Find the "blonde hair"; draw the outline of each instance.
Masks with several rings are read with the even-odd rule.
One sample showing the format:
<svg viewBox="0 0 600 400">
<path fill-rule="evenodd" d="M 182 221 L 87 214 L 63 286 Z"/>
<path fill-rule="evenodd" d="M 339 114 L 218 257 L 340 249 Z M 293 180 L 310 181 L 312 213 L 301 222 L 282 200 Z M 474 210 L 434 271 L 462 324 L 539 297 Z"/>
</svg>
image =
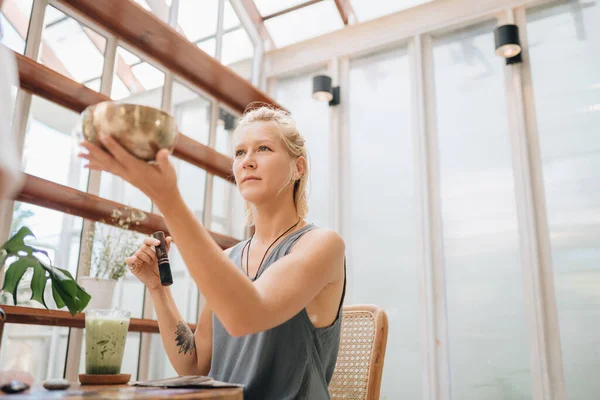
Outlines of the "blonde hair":
<svg viewBox="0 0 600 400">
<path fill-rule="evenodd" d="M 286 184 L 281 189 L 278 194 L 289 186 L 294 184 L 293 198 L 298 217 L 304 219 L 308 212 L 308 205 L 306 189 L 309 173 L 307 152 L 304 139 L 297 129 L 296 123 L 289 112 L 266 105 L 261 105 L 253 109 L 251 104 L 240 118 L 236 130 L 256 122 L 266 122 L 277 128 L 276 130 L 288 151 L 290 158 L 290 167 L 289 176 Z M 298 157 L 305 157 L 306 163 L 303 175 L 299 178 L 294 180 L 295 163 Z M 246 224 L 249 226 L 254 224 L 254 219 L 252 207 L 250 203 L 246 200 L 245 205 Z"/>
</svg>

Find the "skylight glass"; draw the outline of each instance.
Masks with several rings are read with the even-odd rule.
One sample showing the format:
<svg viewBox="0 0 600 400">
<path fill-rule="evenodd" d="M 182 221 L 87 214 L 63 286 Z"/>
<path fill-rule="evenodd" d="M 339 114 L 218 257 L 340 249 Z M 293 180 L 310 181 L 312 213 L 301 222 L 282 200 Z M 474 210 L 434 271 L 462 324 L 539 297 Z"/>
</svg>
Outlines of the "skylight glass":
<svg viewBox="0 0 600 400">
<path fill-rule="evenodd" d="M 430 2 L 431 0 L 351 0 L 351 3 L 357 18 L 359 22 L 374 19 L 386 15 L 417 6 Z"/>
<path fill-rule="evenodd" d="M 138 4 L 148 11 L 156 15 L 160 19 L 165 22 L 168 22 L 170 10 L 171 1 L 159 0 L 153 0 L 149 3 L 145 0 L 134 0 L 134 2 Z"/>
<path fill-rule="evenodd" d="M 180 4 L 178 14 L 178 24 L 182 29 L 184 34 L 190 41 L 195 42 L 199 40 L 216 34 L 218 15 L 218 0 L 180 0 Z"/>
<path fill-rule="evenodd" d="M 229 0 L 226 0 L 224 6 L 224 29 L 227 30 L 238 26 L 241 24 L 236 12 L 235 11 L 231 5 Z"/>
<path fill-rule="evenodd" d="M 0 43 L 20 54 L 24 54 L 25 45 L 31 13 L 33 0 L 4 0 L 0 16 L 0 23 L 2 31 L 2 37 Z"/>
<path fill-rule="evenodd" d="M 163 86 L 165 77 L 164 73 L 147 62 L 142 60 L 121 47 L 118 47 L 115 68 L 115 75 L 111 95 L 112 99 L 120 99 L 138 94 L 138 96 L 134 96 L 137 103 L 155 106 L 160 106 L 161 96 L 160 92 L 152 92 L 152 90 Z"/>
<path fill-rule="evenodd" d="M 212 57 L 215 57 L 216 51 L 216 40 L 215 38 L 211 38 L 197 43 L 197 47 L 198 47 Z"/>
<path fill-rule="evenodd" d="M 265 24 L 271 35 L 277 47 L 282 47 L 340 29 L 344 26 L 336 6 L 333 0 L 325 0 L 309 6 L 282 15 L 278 17 L 266 20 Z"/>
<path fill-rule="evenodd" d="M 223 36 L 223 45 L 221 58 L 222 64 L 228 65 L 244 59 L 252 59 L 254 51 L 254 46 L 245 29 L 239 28 Z"/>
<path fill-rule="evenodd" d="M 254 0 L 257 8 L 262 16 L 267 16 L 283 10 L 288 9 L 297 5 L 308 2 L 306 0 Z"/>
<path fill-rule="evenodd" d="M 42 36 L 42 45 L 39 59 L 45 65 L 78 82 L 82 83 L 92 80 L 101 76 L 103 67 L 104 59 L 103 55 L 106 44 L 106 39 L 94 31 L 82 25 L 72 18 L 66 16 L 52 6 L 48 6 Z"/>
</svg>

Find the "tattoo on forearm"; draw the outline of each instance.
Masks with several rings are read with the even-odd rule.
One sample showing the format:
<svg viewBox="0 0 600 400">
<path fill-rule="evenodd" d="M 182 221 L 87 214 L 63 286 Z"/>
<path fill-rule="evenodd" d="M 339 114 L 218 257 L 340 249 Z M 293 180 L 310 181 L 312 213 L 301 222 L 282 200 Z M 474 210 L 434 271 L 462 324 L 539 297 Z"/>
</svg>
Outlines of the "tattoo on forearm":
<svg viewBox="0 0 600 400">
<path fill-rule="evenodd" d="M 191 355 L 195 349 L 195 345 L 194 336 L 189 326 L 182 321 L 177 324 L 176 331 L 176 341 L 179 348 L 179 353 L 187 354 L 189 352 Z"/>
</svg>

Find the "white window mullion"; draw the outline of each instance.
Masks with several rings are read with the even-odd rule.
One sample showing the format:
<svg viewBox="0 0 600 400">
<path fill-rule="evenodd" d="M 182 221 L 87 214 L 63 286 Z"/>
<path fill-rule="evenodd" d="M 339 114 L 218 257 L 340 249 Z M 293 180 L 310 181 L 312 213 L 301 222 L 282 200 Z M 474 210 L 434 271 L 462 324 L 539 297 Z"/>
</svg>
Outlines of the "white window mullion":
<svg viewBox="0 0 600 400">
<path fill-rule="evenodd" d="M 203 216 L 201 222 L 206 229 L 210 229 L 212 218 L 212 205 L 214 182 L 215 176 L 207 172 L 205 184 L 205 193 Z M 220 104 L 214 100 L 211 107 L 210 122 L 210 128 L 208 142 L 208 147 L 215 149 L 217 128 L 220 110 Z M 198 312 L 201 311 L 205 303 L 203 295 L 199 291 L 198 300 Z M 193 281 L 190 281 L 190 286 L 197 287 Z"/>
<path fill-rule="evenodd" d="M 26 40 L 24 55 L 32 59 L 37 60 L 40 52 L 43 24 L 47 4 L 47 0 L 38 0 L 33 3 L 29 28 Z M 19 155 L 18 159 L 21 160 L 22 156 L 32 99 L 32 95 L 28 92 L 19 89 L 17 94 L 16 101 L 13 113 L 12 130 L 16 135 L 16 141 L 17 151 Z M 9 238 L 14 206 L 14 201 L 7 200 L 5 201 L 0 201 L 0 244 Z"/>
<path fill-rule="evenodd" d="M 329 197 L 329 227 L 339 233 L 341 232 L 341 228 L 340 191 L 340 176 L 341 172 L 340 167 L 340 130 L 344 129 L 343 124 L 344 113 L 348 106 L 348 102 L 340 101 L 339 105 L 329 108 L 330 113 L 329 130 L 329 186 L 330 190 Z M 344 57 L 339 59 L 333 59 L 330 64 L 330 71 L 332 78 L 333 86 L 340 86 L 341 90 L 347 91 L 349 86 L 348 76 L 349 62 L 349 57 Z M 342 77 L 346 78 L 346 82 L 342 85 Z M 314 174 L 314 170 L 309 172 Z"/>
<path fill-rule="evenodd" d="M 419 238 L 417 242 L 420 273 L 419 285 L 422 289 L 419 301 L 421 321 L 422 372 L 423 398 L 427 400 L 451 400 L 451 387 L 445 285 L 445 270 L 444 261 L 439 160 L 436 125 L 435 95 L 433 69 L 432 45 L 430 36 L 416 35 L 410 46 L 413 63 L 414 85 L 413 96 L 416 107 L 414 136 L 415 162 L 415 205 L 419 215 L 417 219 Z"/>
<path fill-rule="evenodd" d="M 524 292 L 531 350 L 532 395 L 534 400 L 566 400 L 566 393 L 562 360 L 551 254 L 551 246 L 546 207 L 541 155 L 535 111 L 534 98 L 528 52 L 525 9 L 519 8 L 517 17 L 522 47 L 523 63 L 505 66 L 506 92 L 509 115 L 511 148 L 519 229 L 520 249 L 523 271 Z M 513 9 L 509 9 L 506 15 L 507 22 L 514 23 Z"/>
<path fill-rule="evenodd" d="M 215 58 L 220 61 L 222 57 L 223 33 L 224 35 L 224 2 L 227 0 L 219 0 L 217 26 L 215 51 Z"/>
<path fill-rule="evenodd" d="M 83 330 L 79 328 L 70 328 L 65 366 L 65 378 L 71 381 L 77 381 L 80 365 L 82 344 L 83 342 Z M 107 37 L 107 42 L 104 54 L 104 62 L 100 89 L 100 93 L 105 95 L 110 96 L 112 87 L 118 41 L 113 35 Z M 78 264 L 76 278 L 84 276 L 89 276 L 93 243 L 84 239 L 89 237 L 93 234 L 94 224 L 91 220 L 84 219 L 82 228 Z M 87 193 L 97 195 L 100 193 L 101 172 L 90 170 L 88 180 Z"/>
<path fill-rule="evenodd" d="M 141 333 L 138 358 L 137 380 L 145 380 L 149 379 L 149 374 L 150 364 L 152 357 L 152 333 Z M 173 86 L 173 81 L 174 77 L 172 72 L 166 71 L 162 94 L 162 98 L 161 105 L 162 109 L 170 113 L 172 108 Z M 144 300 L 142 314 L 142 318 L 151 320 L 154 316 L 154 308 L 150 294 L 147 288 L 144 288 Z M 170 8 L 169 17 L 169 25 L 175 30 L 177 26 L 179 5 L 179 0 L 173 0 Z M 152 213 L 161 213 L 158 208 L 153 202 L 152 207 Z"/>
</svg>

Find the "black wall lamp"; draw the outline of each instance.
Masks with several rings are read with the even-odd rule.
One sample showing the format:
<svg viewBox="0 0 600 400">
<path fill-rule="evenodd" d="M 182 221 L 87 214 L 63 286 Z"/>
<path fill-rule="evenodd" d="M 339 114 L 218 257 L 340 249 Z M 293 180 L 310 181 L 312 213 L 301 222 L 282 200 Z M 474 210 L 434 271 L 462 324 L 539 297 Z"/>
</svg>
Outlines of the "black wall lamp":
<svg viewBox="0 0 600 400">
<path fill-rule="evenodd" d="M 332 87 L 332 81 L 331 77 L 324 75 L 318 75 L 313 78 L 313 93 L 312 95 L 313 99 L 321 101 L 328 101 L 330 106 L 334 106 L 340 103 L 340 86 Z"/>
<path fill-rule="evenodd" d="M 518 26 L 513 24 L 508 24 L 497 27 L 494 31 L 496 54 L 506 59 L 506 65 L 508 65 L 522 62 L 521 50 L 522 50 L 519 38 L 519 33 Z"/>
<path fill-rule="evenodd" d="M 221 109 L 219 113 L 219 123 L 223 124 L 225 130 L 230 131 L 236 128 L 236 118 L 232 115 L 222 109 Z"/>
</svg>

